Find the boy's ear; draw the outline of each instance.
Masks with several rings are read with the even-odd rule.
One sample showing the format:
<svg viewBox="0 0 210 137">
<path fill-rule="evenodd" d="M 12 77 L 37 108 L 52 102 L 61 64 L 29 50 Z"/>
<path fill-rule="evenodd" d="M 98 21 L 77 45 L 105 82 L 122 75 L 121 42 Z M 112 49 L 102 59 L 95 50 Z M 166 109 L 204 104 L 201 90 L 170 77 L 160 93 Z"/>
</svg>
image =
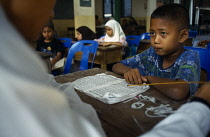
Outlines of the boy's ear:
<svg viewBox="0 0 210 137">
<path fill-rule="evenodd" d="M 182 31 L 181 29 L 180 35 L 181 33 L 179 42 L 182 43 L 186 40 L 188 39 L 189 34 L 188 29 L 183 29 Z"/>
</svg>

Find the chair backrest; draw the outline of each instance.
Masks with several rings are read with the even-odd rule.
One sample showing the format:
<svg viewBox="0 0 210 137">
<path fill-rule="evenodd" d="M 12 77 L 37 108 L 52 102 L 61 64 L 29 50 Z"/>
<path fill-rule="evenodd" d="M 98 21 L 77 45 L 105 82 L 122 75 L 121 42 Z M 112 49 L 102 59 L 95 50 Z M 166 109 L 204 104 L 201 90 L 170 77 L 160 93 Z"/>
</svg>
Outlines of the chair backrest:
<svg viewBox="0 0 210 137">
<path fill-rule="evenodd" d="M 140 40 L 145 39 L 150 39 L 150 33 L 142 33 L 140 36 Z"/>
<path fill-rule="evenodd" d="M 198 33 L 197 31 L 189 31 L 189 38 L 196 38 L 196 37 Z"/>
<path fill-rule="evenodd" d="M 77 52 L 82 51 L 82 55 L 80 63 L 80 70 L 86 70 L 88 69 L 88 65 L 89 55 L 91 53 L 93 53 L 93 57 L 91 63 L 91 67 L 89 68 L 92 68 L 95 57 L 97 50 L 98 46 L 98 42 L 91 40 L 81 40 L 73 44 L 69 50 L 67 58 L 65 63 L 64 70 L 64 74 L 70 73 L 71 65 L 72 65 L 72 61 L 74 57 L 74 54 Z"/>
<path fill-rule="evenodd" d="M 70 38 L 58 38 L 58 40 L 59 40 L 63 43 L 64 47 L 69 48 L 71 47 L 72 39 Z"/>
<path fill-rule="evenodd" d="M 210 49 L 210 43 L 207 43 L 207 47 L 205 48 Z"/>
<path fill-rule="evenodd" d="M 207 81 L 209 81 L 210 79 L 210 62 L 208 61 L 207 61 L 210 57 L 210 49 L 200 48 L 186 46 L 183 48 L 187 49 L 191 49 L 196 51 L 197 52 L 198 52 L 200 60 L 200 64 L 201 68 L 205 70 L 207 73 Z"/>
<path fill-rule="evenodd" d="M 192 45 L 194 45 L 195 40 L 198 33 L 197 31 L 189 31 L 189 38 L 192 38 Z"/>
<path fill-rule="evenodd" d="M 126 40 L 128 44 L 128 47 L 129 45 L 131 52 L 130 50 L 130 54 L 127 56 L 130 56 L 128 57 L 133 56 L 137 54 L 137 49 L 140 42 L 140 36 L 134 35 L 128 35 L 127 37 L 126 35 Z"/>
</svg>

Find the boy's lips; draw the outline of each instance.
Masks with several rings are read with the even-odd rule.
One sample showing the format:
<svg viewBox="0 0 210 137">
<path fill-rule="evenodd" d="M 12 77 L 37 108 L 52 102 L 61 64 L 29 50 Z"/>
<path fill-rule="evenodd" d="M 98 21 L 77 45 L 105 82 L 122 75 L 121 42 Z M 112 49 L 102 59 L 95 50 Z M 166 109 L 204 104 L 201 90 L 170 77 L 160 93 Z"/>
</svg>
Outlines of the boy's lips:
<svg viewBox="0 0 210 137">
<path fill-rule="evenodd" d="M 161 50 L 161 48 L 154 48 L 155 51 L 157 51 Z"/>
</svg>

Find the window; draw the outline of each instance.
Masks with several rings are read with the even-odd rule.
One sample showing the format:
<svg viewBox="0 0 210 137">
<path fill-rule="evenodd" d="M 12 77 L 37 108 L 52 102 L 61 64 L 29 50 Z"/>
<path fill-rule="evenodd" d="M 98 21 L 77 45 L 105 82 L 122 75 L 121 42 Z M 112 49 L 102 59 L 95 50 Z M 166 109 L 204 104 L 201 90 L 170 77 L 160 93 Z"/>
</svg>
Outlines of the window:
<svg viewBox="0 0 210 137">
<path fill-rule="evenodd" d="M 103 1 L 104 5 L 103 7 L 104 9 L 104 18 L 114 17 L 112 16 L 115 15 L 115 0 L 105 0 Z M 122 18 L 123 17 L 129 17 L 133 14 L 131 14 L 132 8 L 132 0 L 122 0 L 121 3 L 121 7 L 120 7 L 122 15 L 121 13 Z"/>
<path fill-rule="evenodd" d="M 122 17 L 128 17 L 132 16 L 132 12 L 131 14 L 132 8 L 132 0 L 123 0 L 122 3 Z"/>
<path fill-rule="evenodd" d="M 114 7 L 114 3 L 113 0 L 104 0 L 104 8 L 103 6 L 104 10 L 104 18 L 108 18 L 113 16 Z"/>
</svg>

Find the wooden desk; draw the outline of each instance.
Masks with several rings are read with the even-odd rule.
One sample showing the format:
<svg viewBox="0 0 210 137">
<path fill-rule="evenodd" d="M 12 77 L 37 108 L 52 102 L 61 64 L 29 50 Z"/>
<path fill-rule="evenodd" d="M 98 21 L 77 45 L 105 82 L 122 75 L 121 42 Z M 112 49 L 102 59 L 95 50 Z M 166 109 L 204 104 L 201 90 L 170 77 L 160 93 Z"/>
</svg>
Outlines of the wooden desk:
<svg viewBox="0 0 210 137">
<path fill-rule="evenodd" d="M 103 46 L 99 46 L 97 50 L 96 56 L 94 62 L 96 64 L 100 64 L 101 68 L 102 69 L 107 70 L 107 64 L 115 63 L 121 60 L 122 60 L 122 53 L 121 55 L 122 49 L 124 47 L 120 46 L 112 45 L 110 46 L 105 47 Z M 73 59 L 77 60 L 80 60 L 81 58 L 81 52 L 75 54 L 75 58 Z M 93 58 L 92 54 L 89 58 L 91 59 L 89 60 L 92 60 L 92 56 Z"/>
<path fill-rule="evenodd" d="M 51 74 L 51 66 L 50 61 L 50 57 L 53 57 L 53 54 L 46 53 L 37 51 L 35 52 L 43 59 L 47 66 L 49 74 L 50 72 Z"/>
<path fill-rule="evenodd" d="M 157 123 L 163 119 L 163 117 L 154 117 L 152 118 L 145 115 L 146 108 L 159 106 L 161 104 L 170 104 L 174 111 L 175 110 L 182 104 L 186 102 L 184 101 L 179 101 L 181 102 L 174 101 L 166 97 L 152 87 L 147 91 L 141 94 L 146 95 L 151 97 L 155 97 L 157 103 L 153 103 L 149 101 L 141 101 L 146 104 L 145 105 L 145 106 L 139 109 L 132 109 L 131 106 L 133 103 L 138 101 L 140 100 L 132 100 L 126 103 L 120 102 L 122 103 L 112 104 L 113 105 L 106 104 L 98 100 L 88 96 L 85 94 L 81 92 L 76 90 L 76 91 L 83 101 L 87 103 L 92 105 L 95 109 L 102 124 L 104 130 L 107 136 L 108 137 L 136 137 L 153 128 Z M 116 74 L 108 71 L 96 68 L 92 69 L 86 70 L 67 74 L 55 77 L 55 79 L 58 83 L 62 83 L 71 82 L 77 79 L 87 76 L 96 75 L 94 74 L 104 73 L 116 76 L 122 78 L 122 76 Z M 138 122 L 139 123 L 135 122 L 134 117 Z"/>
</svg>

